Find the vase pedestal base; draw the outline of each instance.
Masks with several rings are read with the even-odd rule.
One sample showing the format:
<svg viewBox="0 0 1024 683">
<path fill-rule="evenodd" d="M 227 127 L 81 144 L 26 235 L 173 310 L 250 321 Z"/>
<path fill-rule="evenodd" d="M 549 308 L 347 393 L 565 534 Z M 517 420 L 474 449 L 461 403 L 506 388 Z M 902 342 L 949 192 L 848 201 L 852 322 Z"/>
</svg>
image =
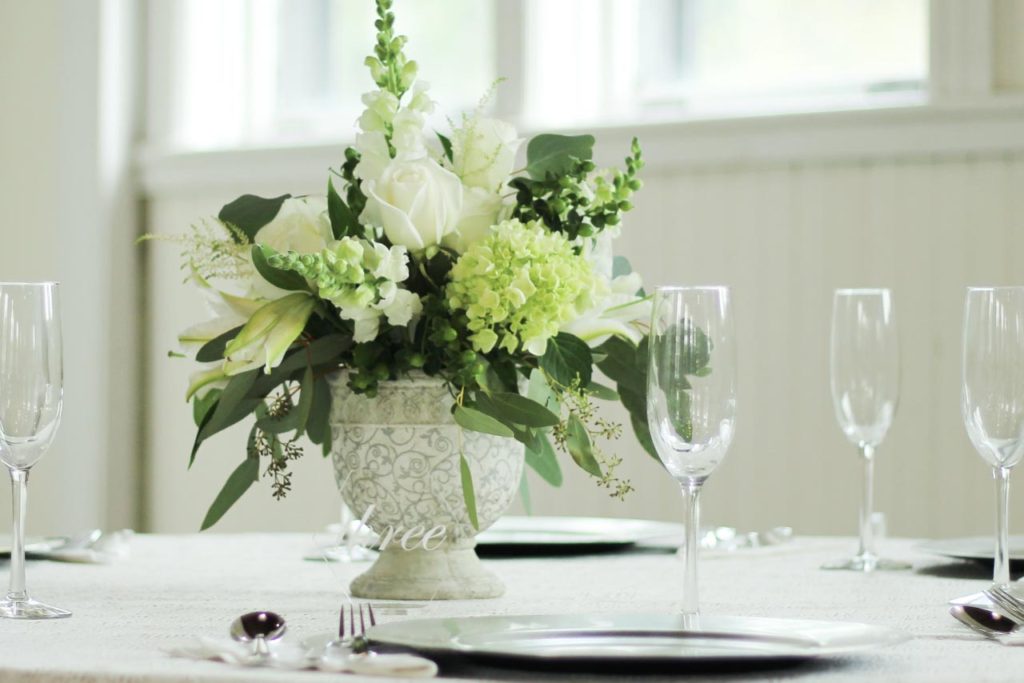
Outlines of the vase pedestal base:
<svg viewBox="0 0 1024 683">
<path fill-rule="evenodd" d="M 494 598 L 504 594 L 504 585 L 494 573 L 484 567 L 471 545 L 459 547 L 441 547 L 431 551 L 418 548 L 406 550 L 398 546 L 389 546 L 382 552 L 370 569 L 353 580 L 350 589 L 354 597 L 370 599 L 413 600 L 448 600 Z"/>
</svg>

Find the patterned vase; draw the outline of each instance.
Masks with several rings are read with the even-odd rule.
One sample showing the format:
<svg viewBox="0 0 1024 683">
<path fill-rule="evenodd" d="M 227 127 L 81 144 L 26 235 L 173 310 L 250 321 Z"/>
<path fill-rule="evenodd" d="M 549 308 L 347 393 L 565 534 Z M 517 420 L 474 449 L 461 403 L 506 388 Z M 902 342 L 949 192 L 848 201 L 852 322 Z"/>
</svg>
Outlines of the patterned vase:
<svg viewBox="0 0 1024 683">
<path fill-rule="evenodd" d="M 461 599 L 497 597 L 505 591 L 502 582 L 481 563 L 474 550 L 476 530 L 470 522 L 461 483 L 460 452 L 465 455 L 472 476 L 480 531 L 488 527 L 504 513 L 518 489 L 524 460 L 524 448 L 517 440 L 462 430 L 451 417 L 452 398 L 442 381 L 420 375 L 407 380 L 382 383 L 377 398 L 354 394 L 347 386 L 344 371 L 331 377 L 332 397 L 331 427 L 333 464 L 341 496 L 354 513 L 380 536 L 384 548 L 371 568 L 353 581 L 350 590 L 355 597 L 383 599 Z"/>
</svg>

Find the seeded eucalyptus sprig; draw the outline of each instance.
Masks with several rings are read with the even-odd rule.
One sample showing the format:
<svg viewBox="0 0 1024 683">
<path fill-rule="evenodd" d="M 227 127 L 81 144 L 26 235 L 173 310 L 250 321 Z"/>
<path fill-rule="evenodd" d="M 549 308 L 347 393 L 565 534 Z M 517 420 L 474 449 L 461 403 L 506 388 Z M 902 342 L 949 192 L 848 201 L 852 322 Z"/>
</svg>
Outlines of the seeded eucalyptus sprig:
<svg viewBox="0 0 1024 683">
<path fill-rule="evenodd" d="M 394 30 L 395 14 L 391 11 L 393 0 L 377 0 L 376 5 L 378 19 L 374 22 L 377 29 L 377 39 L 374 49 L 374 55 L 366 57 L 365 64 L 370 70 L 372 78 L 380 88 L 391 93 L 400 100 L 416 79 L 418 67 L 416 62 L 406 58 L 403 51 L 407 38 L 401 35 L 395 35 Z"/>
</svg>

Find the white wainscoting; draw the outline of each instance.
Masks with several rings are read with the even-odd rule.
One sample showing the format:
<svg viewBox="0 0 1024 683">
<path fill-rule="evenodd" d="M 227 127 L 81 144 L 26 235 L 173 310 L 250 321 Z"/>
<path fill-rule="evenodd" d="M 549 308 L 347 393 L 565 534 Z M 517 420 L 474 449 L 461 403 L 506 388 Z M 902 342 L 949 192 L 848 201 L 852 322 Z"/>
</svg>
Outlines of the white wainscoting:
<svg viewBox="0 0 1024 683">
<path fill-rule="evenodd" d="M 739 161 L 690 167 L 659 164 L 650 172 L 618 246 L 651 285 L 660 283 L 727 284 L 734 287 L 740 349 L 740 415 L 734 448 L 705 490 L 704 521 L 753 529 L 787 523 L 802 533 L 854 533 L 861 485 L 859 460 L 835 425 L 828 388 L 827 353 L 831 292 L 835 287 L 886 286 L 893 287 L 903 345 L 903 392 L 896 423 L 878 456 L 877 509 L 887 514 L 890 534 L 929 536 L 987 533 L 992 526 L 991 478 L 966 438 L 959 413 L 960 324 L 964 286 L 979 283 L 1024 283 L 1024 154 L 1018 142 L 1002 151 L 989 145 L 977 153 L 946 148 L 932 156 L 919 150 L 890 157 L 876 149 L 865 158 Z M 199 316 L 198 296 L 182 285 L 173 245 L 150 244 L 146 426 L 148 528 L 159 531 L 194 531 L 222 482 L 243 456 L 244 431 L 239 427 L 206 443 L 190 473 L 185 470 L 194 430 L 183 399 L 188 362 L 166 358 L 177 331 Z M 622 470 L 638 490 L 623 503 L 610 499 L 568 463 L 565 489 L 558 492 L 535 480 L 532 491 L 534 513 L 614 515 L 676 519 L 681 506 L 674 485 L 628 434 L 616 447 L 626 460 Z M 256 486 L 221 523 L 222 530 L 317 529 L 336 517 L 337 502 L 330 466 L 312 452 L 296 467 L 295 490 L 284 503 L 271 500 L 268 485 Z M 196 216 L 213 212 L 240 191 L 318 191 L 321 163 L 275 183 L 264 171 L 231 194 L 222 187 L 155 193 L 149 205 L 150 230 L 175 233 Z M 1024 532 L 1024 494 L 1013 498 L 1014 528 Z"/>
</svg>

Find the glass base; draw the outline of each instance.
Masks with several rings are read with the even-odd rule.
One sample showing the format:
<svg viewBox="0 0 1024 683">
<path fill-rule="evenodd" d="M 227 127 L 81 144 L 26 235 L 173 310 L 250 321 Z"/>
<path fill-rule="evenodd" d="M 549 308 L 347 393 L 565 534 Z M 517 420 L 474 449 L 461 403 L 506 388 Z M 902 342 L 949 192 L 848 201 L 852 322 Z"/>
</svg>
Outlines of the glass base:
<svg viewBox="0 0 1024 683">
<path fill-rule="evenodd" d="M 23 619 L 30 620 L 64 618 L 70 617 L 72 612 L 47 605 L 30 598 L 13 600 L 5 597 L 0 603 L 0 618 Z"/>
<path fill-rule="evenodd" d="M 881 571 L 895 571 L 908 570 L 912 568 L 911 563 L 881 558 L 872 554 L 862 554 L 849 559 L 826 563 L 821 568 L 827 570 L 843 570 L 864 572 Z"/>
</svg>

